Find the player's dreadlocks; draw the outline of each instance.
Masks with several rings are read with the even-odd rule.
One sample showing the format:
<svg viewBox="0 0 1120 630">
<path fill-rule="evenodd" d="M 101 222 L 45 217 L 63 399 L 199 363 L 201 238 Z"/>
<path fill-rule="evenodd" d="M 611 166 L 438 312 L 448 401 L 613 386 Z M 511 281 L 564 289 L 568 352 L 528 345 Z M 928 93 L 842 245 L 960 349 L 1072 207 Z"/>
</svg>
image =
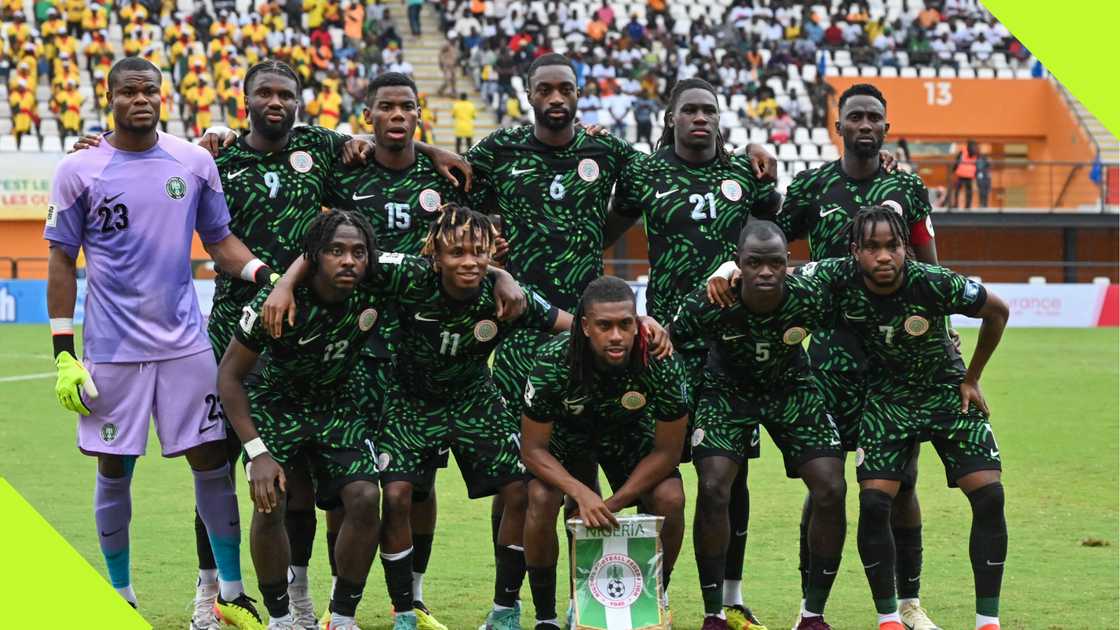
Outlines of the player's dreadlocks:
<svg viewBox="0 0 1120 630">
<path fill-rule="evenodd" d="M 904 244 L 908 256 L 913 256 L 909 240 L 909 232 L 901 213 L 889 206 L 883 205 L 863 206 L 852 219 L 849 224 L 849 243 L 859 249 L 870 229 L 872 232 L 879 223 L 884 222 L 889 226 L 893 237 Z"/>
<path fill-rule="evenodd" d="M 580 388 L 591 383 L 593 378 L 594 360 L 588 337 L 583 333 L 582 320 L 589 306 L 599 303 L 620 302 L 636 303 L 634 292 L 624 280 L 614 276 L 601 276 L 590 283 L 584 291 L 574 313 L 571 328 L 571 337 L 568 351 L 569 379 L 572 384 Z M 630 370 L 640 370 L 648 363 L 647 342 L 644 329 L 640 328 L 630 355 Z"/>
<path fill-rule="evenodd" d="M 493 253 L 498 231 L 489 217 L 468 207 L 448 202 L 440 208 L 440 213 L 432 222 L 421 252 L 422 256 L 435 256 L 439 250 L 452 244 L 459 229 L 465 227 L 473 243 L 486 251 Z"/>
<path fill-rule="evenodd" d="M 681 93 L 691 89 L 702 89 L 709 92 L 716 98 L 716 89 L 708 82 L 699 78 L 689 78 L 677 82 L 672 89 L 668 106 L 664 114 L 664 121 L 662 133 L 656 144 L 655 149 L 674 146 L 675 139 L 672 121 Z M 728 165 L 732 156 L 726 150 L 725 143 L 717 121 L 714 131 L 718 158 L 722 164 Z"/>
<path fill-rule="evenodd" d="M 243 82 L 245 95 L 251 94 L 251 84 L 253 79 L 259 74 L 276 74 L 290 78 L 295 81 L 297 87 L 296 92 L 297 98 L 302 92 L 302 82 L 298 74 L 286 62 L 271 58 L 267 58 L 253 65 L 247 72 Z"/>
<path fill-rule="evenodd" d="M 362 235 L 366 243 L 369 261 L 375 260 L 377 256 L 377 244 L 375 231 L 367 219 L 359 213 L 337 209 L 322 212 L 311 222 L 304 235 L 302 254 L 311 266 L 313 273 L 318 267 L 321 253 L 331 242 L 338 227 L 342 225 L 349 225 L 355 227 Z M 372 272 L 373 264 L 368 264 L 366 270 L 366 277 Z"/>
</svg>

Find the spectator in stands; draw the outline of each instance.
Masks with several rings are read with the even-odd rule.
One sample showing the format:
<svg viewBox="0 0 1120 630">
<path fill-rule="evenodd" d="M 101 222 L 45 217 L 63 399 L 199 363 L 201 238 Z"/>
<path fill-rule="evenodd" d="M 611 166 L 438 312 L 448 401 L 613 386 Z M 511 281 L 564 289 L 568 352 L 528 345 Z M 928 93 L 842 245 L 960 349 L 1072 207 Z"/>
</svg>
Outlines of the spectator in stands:
<svg viewBox="0 0 1120 630">
<path fill-rule="evenodd" d="M 212 124 L 212 107 L 217 100 L 217 94 L 212 85 L 212 78 L 207 74 L 203 74 L 199 77 L 198 84 L 189 90 L 185 96 L 193 113 L 192 137 L 200 137 Z"/>
<path fill-rule="evenodd" d="M 989 208 L 989 197 L 992 184 L 990 159 L 986 153 L 980 153 L 977 158 L 976 167 L 976 182 L 979 195 L 979 207 L 984 208 Z"/>
<path fill-rule="evenodd" d="M 909 149 L 908 142 L 905 138 L 899 138 L 894 154 L 898 170 L 905 172 L 913 172 L 913 168 L 911 160 L 911 154 Z"/>
<path fill-rule="evenodd" d="M 842 23 L 838 15 L 824 32 L 824 42 L 827 47 L 832 48 L 840 47 L 844 42 L 844 29 L 840 27 Z"/>
<path fill-rule="evenodd" d="M 41 146 L 42 142 L 40 127 L 40 121 L 37 111 L 37 101 L 35 90 L 26 79 L 20 78 L 16 82 L 14 91 L 10 87 L 8 100 L 12 116 L 12 132 L 15 137 L 17 148 L 21 147 L 23 137 L 34 129 Z"/>
<path fill-rule="evenodd" d="M 987 64 L 991 57 L 994 51 L 992 44 L 986 38 L 977 38 L 970 46 L 969 51 L 973 60 L 980 64 Z"/>
<path fill-rule="evenodd" d="M 204 44 L 208 42 L 210 38 L 210 28 L 214 23 L 214 19 L 208 11 L 205 3 L 198 3 L 198 6 L 192 16 L 191 21 L 197 32 L 198 36 Z"/>
<path fill-rule="evenodd" d="M 930 42 L 927 38 L 924 31 L 917 31 L 915 35 L 910 38 L 908 46 L 908 54 L 909 60 L 912 65 L 932 65 L 934 57 L 934 52 Z"/>
<path fill-rule="evenodd" d="M 419 37 L 421 34 L 421 22 L 420 18 L 424 0 L 406 0 L 410 30 L 413 36 Z"/>
<path fill-rule="evenodd" d="M 941 20 L 941 14 L 937 9 L 934 2 L 927 0 L 925 3 L 925 7 L 918 15 L 915 22 L 924 30 L 928 31 L 938 24 Z"/>
<path fill-rule="evenodd" d="M 633 107 L 637 130 L 636 142 L 644 142 L 648 145 L 652 146 L 652 122 L 659 109 L 659 104 L 655 99 L 651 98 L 649 92 L 642 92 L 640 96 L 635 99 Z"/>
<path fill-rule="evenodd" d="M 442 78 L 442 82 L 438 90 L 438 95 L 444 96 L 457 93 L 456 80 L 459 64 L 459 52 L 452 40 L 448 39 L 444 43 L 441 48 L 438 57 L 438 63 Z"/>
<path fill-rule="evenodd" d="M 414 70 L 413 65 L 406 60 L 402 51 L 402 53 L 398 56 L 398 60 L 394 63 L 388 66 L 388 71 L 403 74 L 411 78 L 413 76 Z"/>
<path fill-rule="evenodd" d="M 627 139 L 628 130 L 627 123 L 627 117 L 633 105 L 633 97 L 623 91 L 619 91 L 609 96 L 605 104 L 607 109 L 613 120 L 612 131 L 618 138 Z"/>
<path fill-rule="evenodd" d="M 222 108 L 227 127 L 238 132 L 247 132 L 249 128 L 247 111 L 245 105 L 245 98 L 241 76 L 235 74 L 230 77 L 228 88 L 221 94 Z"/>
<path fill-rule="evenodd" d="M 328 129 L 336 129 L 341 119 L 341 97 L 337 88 L 337 79 L 323 80 L 320 91 L 307 107 L 308 114 L 315 117 L 317 124 Z"/>
<path fill-rule="evenodd" d="M 477 112 L 475 105 L 469 99 L 467 93 L 462 92 L 452 107 L 452 116 L 454 124 L 454 131 L 456 152 L 462 154 L 465 150 L 469 150 L 473 144 L 474 129 Z"/>
<path fill-rule="evenodd" d="M 577 101 L 578 119 L 583 125 L 595 125 L 599 124 L 599 110 L 602 109 L 602 101 L 599 95 L 598 84 L 590 80 L 585 86 Z"/>
<path fill-rule="evenodd" d="M 59 135 L 64 145 L 67 135 L 79 136 L 81 132 L 81 109 L 84 99 L 78 88 L 78 81 L 74 79 L 68 79 L 65 84 L 52 94 L 50 110 L 55 113 Z"/>
<path fill-rule="evenodd" d="M 956 157 L 954 167 L 955 184 L 952 195 L 952 203 L 951 208 L 958 208 L 959 194 L 963 187 L 965 191 L 965 208 L 972 208 L 972 201 L 973 183 L 977 175 L 977 159 L 979 155 L 977 144 L 974 140 L 969 140 Z"/>
<path fill-rule="evenodd" d="M 794 129 L 797 125 L 792 116 L 783 107 L 778 107 L 776 116 L 771 125 L 771 140 L 777 144 L 783 144 L 789 141 L 792 135 Z"/>
<path fill-rule="evenodd" d="M 948 33 L 943 33 L 937 38 L 933 39 L 930 43 L 930 47 L 937 57 L 936 61 L 938 66 L 945 66 L 956 67 L 956 63 L 954 59 L 954 54 L 956 50 L 955 44 Z"/>
</svg>

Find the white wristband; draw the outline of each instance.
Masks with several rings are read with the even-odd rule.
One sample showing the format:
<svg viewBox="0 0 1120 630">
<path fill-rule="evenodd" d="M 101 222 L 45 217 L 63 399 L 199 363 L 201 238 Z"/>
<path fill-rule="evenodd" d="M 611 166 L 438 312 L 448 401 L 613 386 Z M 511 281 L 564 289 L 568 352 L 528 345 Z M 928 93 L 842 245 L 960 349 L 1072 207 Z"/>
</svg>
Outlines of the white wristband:
<svg viewBox="0 0 1120 630">
<path fill-rule="evenodd" d="M 243 444 L 243 447 L 251 461 L 258 456 L 269 452 L 267 448 L 260 437 L 257 437 Z"/>
<path fill-rule="evenodd" d="M 729 261 L 722 264 L 708 279 L 710 280 L 718 277 L 730 280 L 732 273 L 739 267 L 735 261 Z"/>
<path fill-rule="evenodd" d="M 50 326 L 52 335 L 65 334 L 73 334 L 73 318 L 50 318 Z"/>
<path fill-rule="evenodd" d="M 206 129 L 203 135 L 207 135 L 212 134 L 222 136 L 231 133 L 239 135 L 231 129 L 225 126 L 213 126 Z"/>
<path fill-rule="evenodd" d="M 246 263 L 240 273 L 240 278 L 248 282 L 254 282 L 257 270 L 265 265 L 262 261 L 257 258 L 255 258 Z"/>
</svg>

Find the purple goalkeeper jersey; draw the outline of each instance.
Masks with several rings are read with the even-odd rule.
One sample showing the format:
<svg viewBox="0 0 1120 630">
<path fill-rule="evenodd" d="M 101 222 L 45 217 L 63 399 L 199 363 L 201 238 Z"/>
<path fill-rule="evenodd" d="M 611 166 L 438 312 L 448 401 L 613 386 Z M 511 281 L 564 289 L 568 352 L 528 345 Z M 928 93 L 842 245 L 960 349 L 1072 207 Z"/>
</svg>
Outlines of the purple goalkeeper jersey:
<svg viewBox="0 0 1120 630">
<path fill-rule="evenodd" d="M 192 232 L 197 230 L 204 244 L 216 243 L 229 235 L 230 218 L 214 159 L 202 148 L 161 132 L 155 146 L 144 152 L 117 151 L 104 139 L 98 147 L 77 152 L 62 159 L 53 180 L 44 237 L 75 259 L 80 248 L 85 250 L 87 283 L 83 336 L 84 356 L 96 363 L 128 363 L 171 359 L 210 350 L 192 280 L 191 261 Z"/>
</svg>

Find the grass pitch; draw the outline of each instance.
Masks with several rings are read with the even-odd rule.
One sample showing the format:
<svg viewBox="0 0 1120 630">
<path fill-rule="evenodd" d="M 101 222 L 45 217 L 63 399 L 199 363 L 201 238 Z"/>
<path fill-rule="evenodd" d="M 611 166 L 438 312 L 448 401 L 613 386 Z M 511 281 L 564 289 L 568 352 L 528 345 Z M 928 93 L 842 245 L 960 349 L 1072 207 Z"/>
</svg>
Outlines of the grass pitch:
<svg viewBox="0 0 1120 630">
<path fill-rule="evenodd" d="M 1120 333 L 1116 329 L 1064 330 L 1009 329 L 982 382 L 1004 461 L 1010 550 L 1003 590 L 1001 618 L 1006 629 L 1059 630 L 1114 628 L 1120 623 L 1120 546 L 1118 403 Z M 91 512 L 95 460 L 80 455 L 75 448 L 74 419 L 55 402 L 47 326 L 0 326 L 0 472 L 104 575 Z M 133 578 L 143 615 L 157 628 L 187 628 L 195 581 L 192 481 L 184 460 L 162 460 L 152 434 L 150 455 L 138 463 L 133 490 L 132 552 Z M 779 452 L 765 439 L 764 453 L 750 471 L 752 513 L 744 588 L 748 605 L 774 630 L 788 627 L 798 607 L 797 522 L 804 491 L 800 482 L 784 479 Z M 493 589 L 488 501 L 469 501 L 454 465 L 438 479 L 440 518 L 431 565 L 425 581 L 426 600 L 437 616 L 453 630 L 476 629 L 489 607 Z M 970 508 L 959 491 L 945 488 L 943 469 L 931 446 L 925 449 L 921 460 L 920 497 L 923 508 L 925 560 L 922 600 L 934 620 L 949 630 L 973 627 L 973 594 L 967 547 Z M 849 532 L 844 561 L 825 616 L 835 628 L 873 628 L 875 617 L 855 544 L 858 492 L 853 482 L 848 493 Z M 699 627 L 701 608 L 689 527 L 670 591 L 677 628 Z M 366 630 L 391 628 L 380 562 L 375 561 L 357 620 Z M 329 577 L 321 519 L 311 571 L 313 588 L 320 611 L 326 603 Z M 245 526 L 242 559 L 248 593 L 257 597 Z M 683 467 L 690 524 L 695 494 L 695 474 L 689 465 Z M 243 474 L 237 486 L 246 526 L 250 510 Z M 526 584 L 524 625 L 532 628 L 532 609 Z M 975 332 L 965 329 L 963 343 L 969 353 L 975 342 Z M 560 585 L 567 576 L 561 560 Z M 850 457 L 847 476 L 855 479 Z M 1106 546 L 1085 546 L 1094 540 Z"/>
</svg>

